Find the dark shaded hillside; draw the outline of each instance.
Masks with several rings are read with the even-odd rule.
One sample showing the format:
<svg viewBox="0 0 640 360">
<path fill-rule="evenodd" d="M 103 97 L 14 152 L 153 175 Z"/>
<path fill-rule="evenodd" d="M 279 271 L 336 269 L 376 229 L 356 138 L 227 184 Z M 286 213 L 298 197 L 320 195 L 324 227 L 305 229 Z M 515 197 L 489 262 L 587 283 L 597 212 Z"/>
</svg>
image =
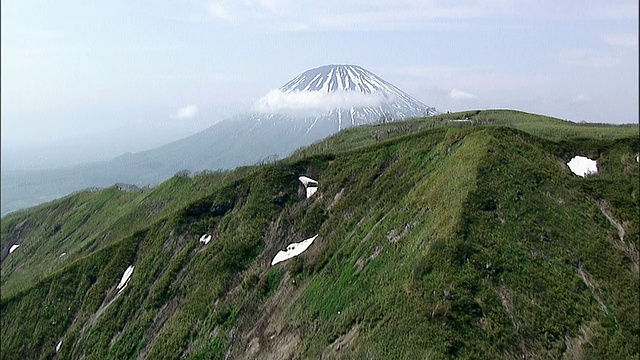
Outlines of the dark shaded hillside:
<svg viewBox="0 0 640 360">
<path fill-rule="evenodd" d="M 139 193 L 111 189 L 78 194 L 33 209 L 2 218 L 2 250 L 17 242 L 22 246 L 2 260 L 2 358 L 248 358 L 559 358 L 633 358 L 639 355 L 638 205 L 639 187 L 637 155 L 640 149 L 638 137 L 611 136 L 620 128 L 601 128 L 601 136 L 543 138 L 510 127 L 444 123 L 435 127 L 418 122 L 351 129 L 277 163 L 194 177 L 178 176 L 147 192 Z M 601 173 L 585 178 L 574 176 L 564 164 L 577 153 L 598 159 Z M 282 248 L 317 234 L 318 238 L 302 255 L 270 267 L 271 258 Z M 318 193 L 305 200 L 299 174 L 318 180 Z M 116 286 L 128 265 L 136 265 L 129 284 L 119 295 Z M 214 236 L 207 246 L 197 241 L 204 232 Z"/>
</svg>

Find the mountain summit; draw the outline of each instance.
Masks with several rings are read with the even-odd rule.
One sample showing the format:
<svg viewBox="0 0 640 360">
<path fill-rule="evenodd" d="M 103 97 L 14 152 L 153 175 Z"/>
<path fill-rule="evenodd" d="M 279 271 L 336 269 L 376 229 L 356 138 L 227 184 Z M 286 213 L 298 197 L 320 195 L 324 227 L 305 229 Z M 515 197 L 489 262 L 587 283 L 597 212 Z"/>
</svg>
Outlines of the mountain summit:
<svg viewBox="0 0 640 360">
<path fill-rule="evenodd" d="M 359 66 L 353 65 L 327 65 L 305 71 L 280 88 L 283 92 L 304 91 L 319 91 L 323 92 L 344 91 L 352 91 L 364 93 L 389 92 L 403 93 L 399 89 L 367 70 Z"/>
<path fill-rule="evenodd" d="M 256 106 L 256 110 L 261 113 L 274 113 L 297 116 L 322 118 L 324 122 L 330 122 L 335 124 L 336 130 L 351 126 L 435 115 L 437 110 L 418 101 L 395 86 L 362 67 L 354 65 L 327 65 L 303 72 L 277 90 L 273 90 L 259 100 Z"/>
</svg>

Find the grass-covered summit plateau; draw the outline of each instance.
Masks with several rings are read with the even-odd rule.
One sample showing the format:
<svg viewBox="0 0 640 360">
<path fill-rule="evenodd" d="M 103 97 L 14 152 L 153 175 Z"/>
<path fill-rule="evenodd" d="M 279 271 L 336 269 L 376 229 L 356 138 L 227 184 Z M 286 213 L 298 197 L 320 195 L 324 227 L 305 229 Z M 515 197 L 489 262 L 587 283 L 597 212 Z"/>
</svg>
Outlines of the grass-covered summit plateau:
<svg viewBox="0 0 640 360">
<path fill-rule="evenodd" d="M 85 359 L 240 359 L 339 358 L 352 359 L 527 358 L 616 359 L 637 358 L 640 353 L 639 280 L 639 126 L 587 125 L 513 111 L 476 111 L 348 129 L 280 161 L 221 173 L 181 174 L 146 192 L 114 188 L 82 192 L 2 218 L 1 359 L 34 358 Z M 583 177 L 575 176 L 565 164 L 577 154 L 597 161 L 599 173 Z M 303 254 L 270 266 L 276 252 L 318 234 Z M 307 199 L 300 175 L 317 180 L 317 192 Z M 127 268 L 133 270 L 126 286 L 117 289 Z M 205 234 L 212 235 L 209 243 L 198 241 Z M 21 245 L 9 255 L 11 245 Z"/>
</svg>

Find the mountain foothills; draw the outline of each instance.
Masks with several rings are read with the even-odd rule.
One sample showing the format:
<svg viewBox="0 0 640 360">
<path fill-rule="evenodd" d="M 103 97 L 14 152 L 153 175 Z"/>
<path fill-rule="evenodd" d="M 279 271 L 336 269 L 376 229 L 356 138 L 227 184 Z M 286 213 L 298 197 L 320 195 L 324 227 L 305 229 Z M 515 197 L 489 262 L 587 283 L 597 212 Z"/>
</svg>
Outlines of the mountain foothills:
<svg viewBox="0 0 640 360">
<path fill-rule="evenodd" d="M 363 68 L 350 65 L 329 65 L 307 71 L 299 75 L 279 89 L 270 92 L 258 101 L 253 112 L 220 122 L 199 133 L 151 150 L 134 153 L 128 153 L 109 161 L 48 170 L 2 172 L 2 214 L 61 197 L 75 191 L 91 187 L 105 187 L 117 183 L 135 184 L 140 187 L 155 185 L 181 171 L 196 171 L 230 169 L 238 166 L 255 164 L 262 161 L 287 156 L 300 147 L 308 145 L 342 129 L 357 125 L 387 122 L 436 114 L 436 109 L 423 104 L 389 83 Z"/>
<path fill-rule="evenodd" d="M 1 229 L 1 359 L 32 358 L 87 359 L 148 359 L 433 358 L 583 358 L 626 359 L 640 356 L 639 261 L 639 127 L 578 124 L 517 111 L 475 111 L 350 128 L 280 160 L 228 171 L 193 175 L 179 174 L 148 191 L 112 187 L 96 191 L 85 191 L 3 217 Z M 565 165 L 577 155 L 598 161 L 597 172 L 581 178 Z"/>
</svg>

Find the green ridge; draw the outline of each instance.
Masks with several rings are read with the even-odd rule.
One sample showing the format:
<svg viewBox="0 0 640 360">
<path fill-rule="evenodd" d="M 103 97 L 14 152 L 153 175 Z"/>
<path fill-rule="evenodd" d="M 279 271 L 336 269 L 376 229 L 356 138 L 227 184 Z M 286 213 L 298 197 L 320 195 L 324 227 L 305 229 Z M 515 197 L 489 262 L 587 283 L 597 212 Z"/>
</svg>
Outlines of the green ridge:
<svg viewBox="0 0 640 360">
<path fill-rule="evenodd" d="M 22 245 L 13 254 L 2 254 L 2 329 L 1 358 L 121 359 L 130 358 L 176 359 L 271 358 L 632 358 L 640 354 L 638 255 L 639 170 L 636 158 L 640 148 L 637 126 L 582 125 L 526 113 L 493 110 L 440 115 L 432 118 L 348 129 L 282 161 L 220 173 L 176 177 L 147 191 L 125 191 L 114 188 L 78 193 L 41 206 L 5 216 L 2 220 L 2 250 L 17 242 Z M 271 267 L 269 262 L 281 248 L 316 234 L 320 236 L 303 255 Z M 564 164 L 576 154 L 598 159 L 601 173 L 585 178 L 574 176 Z M 319 191 L 308 200 L 296 177 L 304 174 L 319 181 Z M 116 287 L 125 269 L 132 264 L 136 266 L 128 286 L 118 296 Z M 207 246 L 197 241 L 204 232 L 214 236 Z M 614 222 L 624 229 L 623 240 Z M 59 354 L 54 348 L 63 340 Z"/>
</svg>

